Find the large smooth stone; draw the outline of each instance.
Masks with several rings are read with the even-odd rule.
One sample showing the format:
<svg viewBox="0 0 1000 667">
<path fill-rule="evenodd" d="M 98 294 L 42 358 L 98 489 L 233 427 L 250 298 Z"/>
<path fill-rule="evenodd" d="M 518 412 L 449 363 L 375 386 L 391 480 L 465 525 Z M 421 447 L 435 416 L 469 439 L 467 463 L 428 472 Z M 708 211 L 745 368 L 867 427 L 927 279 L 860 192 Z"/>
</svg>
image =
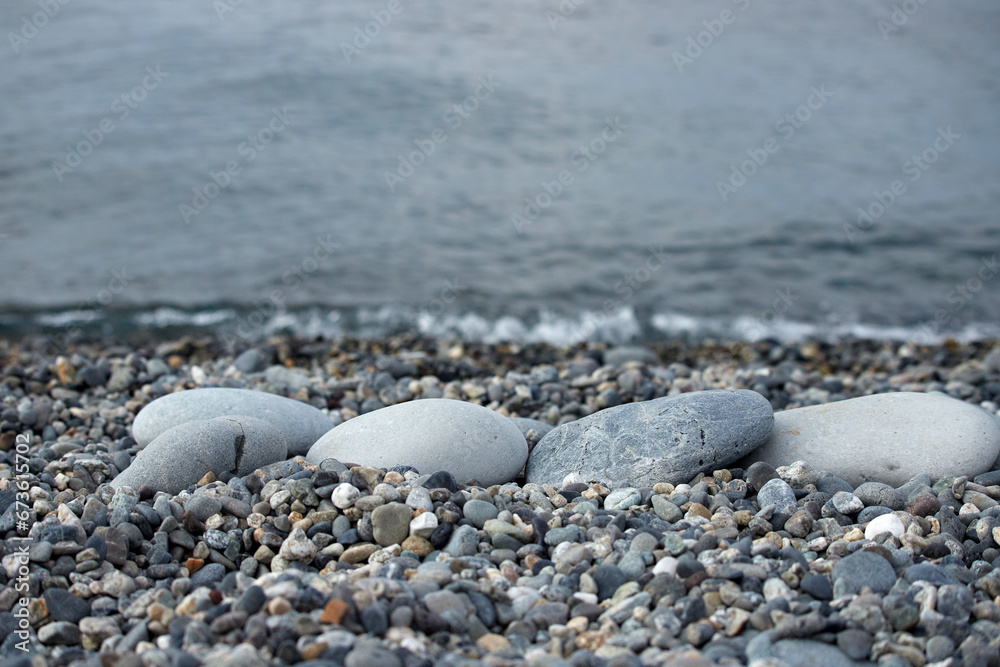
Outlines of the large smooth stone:
<svg viewBox="0 0 1000 667">
<path fill-rule="evenodd" d="M 174 494 L 197 483 L 209 471 L 218 475 L 226 471 L 242 477 L 263 466 L 286 459 L 287 445 L 281 433 L 269 422 L 252 417 L 236 415 L 183 423 L 164 432 L 139 452 L 132 464 L 111 482 L 113 488 L 118 489 L 127 486 L 137 489 L 145 487 Z"/>
<path fill-rule="evenodd" d="M 988 471 L 1000 452 L 1000 428 L 994 418 L 978 407 L 950 397 L 912 392 L 900 392 L 867 396 L 826 404 L 788 410 L 775 414 L 773 434 L 768 442 L 749 456 L 744 463 L 764 461 L 776 467 L 802 460 L 819 470 L 825 470 L 856 486 L 874 480 L 898 488 L 919 473 L 927 473 L 934 479 L 951 474 L 976 475 Z"/>
<path fill-rule="evenodd" d="M 557 427 L 538 442 L 528 460 L 526 478 L 528 482 L 559 485 L 568 474 L 575 473 L 587 480 L 594 480 L 619 486 L 651 486 L 658 482 L 680 483 L 690 481 L 697 473 L 722 468 L 766 442 L 771 432 L 773 415 L 769 402 L 758 393 L 747 390 L 714 390 L 697 392 L 608 408 L 576 421 Z"/>
<path fill-rule="evenodd" d="M 485 485 L 505 483 L 514 479 L 522 468 L 528 455 L 527 443 L 519 428 L 508 418 L 481 406 L 451 399 L 421 399 L 382 408 L 354 418 L 338 426 L 318 440 L 310 449 L 306 457 L 309 462 L 317 464 L 330 457 L 367 466 L 387 468 L 397 465 L 411 465 L 424 474 L 442 470 L 449 471 L 459 482 L 474 479 Z"/>
<path fill-rule="evenodd" d="M 304 455 L 313 443 L 334 426 L 331 420 L 320 410 L 303 402 L 266 392 L 232 388 L 200 388 L 169 394 L 153 401 L 142 409 L 135 418 L 132 426 L 133 436 L 140 446 L 145 446 L 165 431 L 182 423 L 231 415 L 248 415 L 270 422 L 284 437 L 288 445 L 288 456 Z"/>
</svg>

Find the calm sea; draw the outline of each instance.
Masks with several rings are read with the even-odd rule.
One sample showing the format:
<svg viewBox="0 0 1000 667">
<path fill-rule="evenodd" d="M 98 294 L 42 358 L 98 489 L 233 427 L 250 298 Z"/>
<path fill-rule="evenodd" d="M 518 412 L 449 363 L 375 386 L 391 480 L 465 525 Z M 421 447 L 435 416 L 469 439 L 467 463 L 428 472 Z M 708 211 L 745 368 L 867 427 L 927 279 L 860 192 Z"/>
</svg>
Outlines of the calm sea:
<svg viewBox="0 0 1000 667">
<path fill-rule="evenodd" d="M 167 2 L 12 0 L 0 4 L 0 335 L 34 330 L 65 336 L 80 327 L 110 334 L 201 327 L 245 339 L 280 332 L 375 335 L 404 330 L 490 340 L 656 339 L 681 334 L 788 338 L 850 334 L 930 340 L 945 334 L 968 338 L 1000 335 L 1000 186 L 1000 5 L 993 0 L 792 3 L 751 0 L 687 2 L 379 0 L 353 3 L 174 0 Z"/>
</svg>

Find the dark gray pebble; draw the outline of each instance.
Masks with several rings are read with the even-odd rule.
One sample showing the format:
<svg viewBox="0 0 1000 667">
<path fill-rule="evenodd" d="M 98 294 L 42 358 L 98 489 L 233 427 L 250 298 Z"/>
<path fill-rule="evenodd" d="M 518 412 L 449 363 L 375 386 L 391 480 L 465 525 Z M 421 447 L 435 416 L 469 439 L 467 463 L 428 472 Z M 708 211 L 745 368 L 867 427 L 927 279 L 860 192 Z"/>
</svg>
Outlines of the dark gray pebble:
<svg viewBox="0 0 1000 667">
<path fill-rule="evenodd" d="M 168 563 L 164 564 L 158 564 L 152 565 L 146 568 L 146 574 L 149 578 L 157 580 L 165 579 L 173 577 L 178 573 L 180 566 L 174 563 Z"/>
<path fill-rule="evenodd" d="M 972 594 L 966 586 L 949 584 L 939 587 L 936 610 L 940 613 L 950 617 L 968 621 L 975 601 Z"/>
<path fill-rule="evenodd" d="M 867 507 L 872 506 L 884 506 L 889 508 L 894 511 L 904 509 L 906 502 L 906 497 L 890 485 L 878 482 L 865 482 L 857 487 L 853 492 Z"/>
<path fill-rule="evenodd" d="M 185 511 L 191 513 L 194 517 L 203 522 L 213 515 L 219 513 L 222 507 L 222 503 L 218 500 L 202 493 L 198 493 L 189 498 L 186 502 L 184 506 Z"/>
<path fill-rule="evenodd" d="M 872 635 L 865 630 L 852 628 L 841 631 L 837 636 L 837 645 L 845 655 L 854 660 L 865 660 L 868 656 L 874 641 Z"/>
<path fill-rule="evenodd" d="M 858 551 L 837 562 L 832 571 L 834 596 L 838 598 L 847 595 L 860 593 L 863 587 L 867 586 L 877 593 L 887 593 L 896 581 L 896 575 L 890 563 L 882 556 L 866 551 Z"/>
<path fill-rule="evenodd" d="M 750 465 L 746 471 L 746 482 L 755 490 L 760 490 L 768 481 L 780 478 L 775 468 L 768 463 L 762 461 L 758 461 Z"/>
<path fill-rule="evenodd" d="M 905 579 L 910 582 L 925 581 L 936 586 L 942 586 L 950 584 L 957 585 L 961 583 L 953 574 L 939 565 L 934 563 L 924 562 L 926 563 L 919 563 L 908 568 L 905 572 Z"/>
<path fill-rule="evenodd" d="M 593 574 L 593 578 L 598 588 L 598 599 L 602 601 L 611 597 L 617 589 L 627 581 L 626 576 L 618 566 L 606 563 L 598 566 Z"/>
<path fill-rule="evenodd" d="M 192 589 L 205 585 L 211 585 L 221 581 L 226 574 L 226 569 L 224 565 L 216 563 L 211 563 L 205 565 L 190 577 Z"/>
<path fill-rule="evenodd" d="M 458 490 L 458 484 L 454 476 L 448 471 L 441 470 L 431 474 L 429 478 L 423 483 L 424 487 L 429 489 L 444 488 L 453 493 Z"/>
<path fill-rule="evenodd" d="M 260 610 L 266 600 L 266 596 L 262 588 L 256 585 L 250 585 L 244 592 L 233 608 L 236 611 L 244 612 L 248 615 L 252 615 Z"/>
<path fill-rule="evenodd" d="M 836 492 L 841 492 L 854 493 L 854 487 L 849 483 L 838 477 L 830 475 L 822 478 L 816 484 L 817 490 L 827 494 L 832 497 Z"/>
<path fill-rule="evenodd" d="M 383 636 L 388 628 L 388 620 L 386 612 L 382 604 L 377 601 L 362 610 L 360 616 L 361 623 L 367 633 L 377 636 Z"/>
<path fill-rule="evenodd" d="M 91 615 L 91 607 L 87 601 L 61 588 L 50 588 L 45 591 L 43 598 L 51 616 L 58 621 L 64 621 L 72 623 L 77 623 L 84 618 Z"/>
<path fill-rule="evenodd" d="M 829 580 L 826 576 L 818 574 L 809 574 L 802 578 L 799 587 L 804 592 L 819 600 L 831 600 L 833 596 L 833 591 L 832 586 Z"/>
<path fill-rule="evenodd" d="M 877 517 L 882 515 L 891 513 L 893 510 L 888 507 L 879 505 L 875 505 L 871 506 L 867 506 L 858 513 L 856 521 L 859 524 L 865 524 Z"/>
<path fill-rule="evenodd" d="M 974 483 L 984 486 L 1000 485 L 1000 469 L 998 469 L 978 475 L 973 479 Z"/>
</svg>

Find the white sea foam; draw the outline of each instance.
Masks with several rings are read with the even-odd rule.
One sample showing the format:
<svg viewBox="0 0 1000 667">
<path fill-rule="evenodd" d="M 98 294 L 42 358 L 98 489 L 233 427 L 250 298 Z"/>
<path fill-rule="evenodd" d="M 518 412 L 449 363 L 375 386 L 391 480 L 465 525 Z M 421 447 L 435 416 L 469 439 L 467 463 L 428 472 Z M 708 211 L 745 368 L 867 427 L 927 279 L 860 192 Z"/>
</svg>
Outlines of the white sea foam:
<svg viewBox="0 0 1000 667">
<path fill-rule="evenodd" d="M 37 314 L 31 319 L 36 328 L 51 329 L 73 327 L 100 332 L 180 328 L 236 337 L 251 342 L 279 334 L 334 338 L 348 336 L 375 338 L 406 332 L 433 338 L 446 338 L 489 343 L 508 341 L 569 345 L 585 341 L 599 341 L 617 345 L 630 342 L 650 343 L 678 338 L 758 341 L 768 339 L 789 343 L 808 339 L 834 341 L 844 338 L 907 341 L 932 345 L 950 338 L 962 343 L 1000 338 L 1000 324 L 972 322 L 959 329 L 933 333 L 916 326 L 888 325 L 860 322 L 807 322 L 779 319 L 766 322 L 743 315 L 731 318 L 695 316 L 676 312 L 659 312 L 645 318 L 628 306 L 608 314 L 591 310 L 568 315 L 544 308 L 525 318 L 507 314 L 493 316 L 472 312 L 446 312 L 438 314 L 401 306 L 385 305 L 377 307 L 332 309 L 316 307 L 295 311 L 279 310 L 265 317 L 258 313 L 240 313 L 235 307 L 188 311 L 167 306 L 145 311 L 106 313 L 79 309 Z"/>
</svg>

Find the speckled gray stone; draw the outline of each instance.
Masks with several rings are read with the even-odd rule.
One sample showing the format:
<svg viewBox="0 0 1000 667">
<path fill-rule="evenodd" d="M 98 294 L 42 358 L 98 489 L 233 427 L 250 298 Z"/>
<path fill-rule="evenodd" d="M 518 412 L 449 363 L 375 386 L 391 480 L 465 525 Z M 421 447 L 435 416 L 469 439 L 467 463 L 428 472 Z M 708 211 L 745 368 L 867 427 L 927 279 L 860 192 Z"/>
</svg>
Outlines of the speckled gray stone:
<svg viewBox="0 0 1000 667">
<path fill-rule="evenodd" d="M 626 487 L 612 491 L 605 499 L 604 504 L 604 509 L 615 510 L 626 510 L 634 505 L 638 505 L 641 500 L 641 494 L 638 489 L 631 487 Z"/>
<path fill-rule="evenodd" d="M 815 468 L 827 471 L 856 486 L 868 481 L 879 481 L 898 488 L 918 473 L 928 473 L 934 479 L 951 474 L 976 475 L 988 471 L 1000 452 L 1000 429 L 996 420 L 977 406 L 947 396 L 910 392 L 898 392 L 859 397 L 837 402 L 788 410 L 775 414 L 773 434 L 768 442 L 741 462 L 744 466 L 756 461 L 765 461 L 777 467 L 802 459 Z"/>
<path fill-rule="evenodd" d="M 289 456 L 304 455 L 312 444 L 334 426 L 331 420 L 318 409 L 300 401 L 260 391 L 231 388 L 199 388 L 169 394 L 153 401 L 138 413 L 132 425 L 133 435 L 140 446 L 146 446 L 165 431 L 182 423 L 231 415 L 248 415 L 271 423 L 282 435 L 287 443 Z"/>
<path fill-rule="evenodd" d="M 699 472 L 723 468 L 764 443 L 770 435 L 773 417 L 769 402 L 758 393 L 746 390 L 713 390 L 696 392 L 609 408 L 555 428 L 536 445 L 528 461 L 526 476 L 527 482 L 559 485 L 568 474 L 575 473 L 586 479 L 617 485 L 650 486 L 658 482 L 686 483 Z"/>
<path fill-rule="evenodd" d="M 757 501 L 760 508 L 774 504 L 776 513 L 791 515 L 796 511 L 796 498 L 793 490 L 787 483 L 780 479 L 773 479 L 765 483 L 758 493 Z"/>
<path fill-rule="evenodd" d="M 356 417 L 340 425 L 319 439 L 310 449 L 306 458 L 309 462 L 318 464 L 327 457 L 368 466 L 388 468 L 400 464 L 413 466 L 423 473 L 445 470 L 453 475 L 460 483 L 473 478 L 485 485 L 505 483 L 515 478 L 527 459 L 528 449 L 524 436 L 512 420 L 482 406 L 450 399 L 423 399 L 395 405 Z"/>
<path fill-rule="evenodd" d="M 110 483 L 115 490 L 127 486 L 136 489 L 145 487 L 174 494 L 196 483 L 209 471 L 218 474 L 229 472 L 242 476 L 250 473 L 260 467 L 286 459 L 287 445 L 282 435 L 268 422 L 251 417 L 238 415 L 183 423 L 163 433 L 141 451 L 131 465 Z"/>
</svg>

